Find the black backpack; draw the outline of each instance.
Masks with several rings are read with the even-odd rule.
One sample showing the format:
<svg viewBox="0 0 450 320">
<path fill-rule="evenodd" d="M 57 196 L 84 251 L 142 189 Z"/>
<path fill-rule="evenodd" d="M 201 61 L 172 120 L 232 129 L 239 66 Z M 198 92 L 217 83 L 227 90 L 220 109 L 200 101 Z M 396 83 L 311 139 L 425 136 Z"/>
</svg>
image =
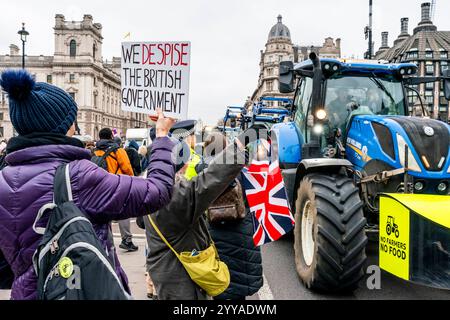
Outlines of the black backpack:
<svg viewBox="0 0 450 320">
<path fill-rule="evenodd" d="M 91 161 L 100 167 L 107 171 L 108 171 L 108 168 L 106 158 L 112 154 L 110 153 L 112 153 L 118 150 L 120 148 L 117 146 L 112 146 L 107 149 L 102 156 L 98 156 L 94 154 L 91 158 Z M 118 160 L 116 159 L 112 156 L 116 161 Z M 116 174 L 119 168 L 118 166 Z"/>
<path fill-rule="evenodd" d="M 108 257 L 97 236 L 91 223 L 73 202 L 69 174 L 69 164 L 64 164 L 57 168 L 54 180 L 54 203 L 45 205 L 39 212 L 33 227 L 36 232 L 44 235 L 33 257 L 33 264 L 38 277 L 38 300 L 125 300 L 131 298 L 124 288 L 113 267 L 112 257 Z M 46 228 L 39 228 L 35 225 L 45 212 L 49 212 L 49 218 Z"/>
</svg>

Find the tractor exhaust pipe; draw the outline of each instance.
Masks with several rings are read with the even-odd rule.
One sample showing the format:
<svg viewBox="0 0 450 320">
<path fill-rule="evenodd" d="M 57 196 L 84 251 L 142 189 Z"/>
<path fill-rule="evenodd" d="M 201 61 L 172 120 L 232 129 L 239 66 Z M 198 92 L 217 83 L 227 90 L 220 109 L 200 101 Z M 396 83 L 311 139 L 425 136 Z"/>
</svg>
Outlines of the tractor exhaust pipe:
<svg viewBox="0 0 450 320">
<path fill-rule="evenodd" d="M 314 69 L 321 69 L 320 61 L 319 58 L 315 52 L 311 52 L 309 55 L 309 59 L 312 61 Z"/>
<path fill-rule="evenodd" d="M 313 125 L 311 137 L 311 147 L 315 150 L 311 152 L 317 157 L 321 156 L 320 155 L 320 143 L 321 137 L 323 133 L 323 120 L 317 119 L 317 110 L 321 109 L 323 105 L 322 98 L 322 88 L 323 74 L 319 57 L 315 52 L 311 52 L 309 57 L 312 62 L 313 66 L 313 88 L 312 92 L 311 101 L 313 121 Z M 314 127 L 321 130 L 314 130 Z"/>
</svg>

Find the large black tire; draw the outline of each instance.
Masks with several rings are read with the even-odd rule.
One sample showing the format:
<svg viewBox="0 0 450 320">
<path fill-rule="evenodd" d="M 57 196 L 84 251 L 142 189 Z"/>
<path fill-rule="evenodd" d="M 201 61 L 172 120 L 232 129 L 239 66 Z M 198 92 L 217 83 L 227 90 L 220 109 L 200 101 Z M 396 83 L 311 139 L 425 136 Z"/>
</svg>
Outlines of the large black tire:
<svg viewBox="0 0 450 320">
<path fill-rule="evenodd" d="M 365 248 L 368 241 L 365 232 L 366 220 L 363 213 L 363 203 L 360 198 L 358 189 L 352 180 L 342 175 L 328 175 L 313 173 L 304 177 L 299 186 L 295 206 L 295 239 L 294 244 L 296 268 L 300 278 L 307 287 L 321 292 L 341 292 L 354 290 L 363 276 L 366 259 Z M 311 218 L 305 218 L 305 227 L 310 222 L 311 228 L 303 230 L 311 230 L 314 244 L 305 247 L 306 257 L 303 252 L 302 242 L 303 236 L 307 240 L 307 235 L 302 235 L 303 210 L 309 212 Z M 306 241 L 310 245 L 311 241 Z M 305 260 L 309 260 L 309 265 Z"/>
</svg>

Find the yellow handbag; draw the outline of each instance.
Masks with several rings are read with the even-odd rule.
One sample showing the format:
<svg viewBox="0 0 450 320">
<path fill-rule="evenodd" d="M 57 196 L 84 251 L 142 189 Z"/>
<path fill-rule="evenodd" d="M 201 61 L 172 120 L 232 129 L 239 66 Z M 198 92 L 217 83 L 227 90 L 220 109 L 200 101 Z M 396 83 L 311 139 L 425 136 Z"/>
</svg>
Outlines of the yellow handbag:
<svg viewBox="0 0 450 320">
<path fill-rule="evenodd" d="M 220 259 L 216 248 L 211 238 L 211 245 L 206 249 L 202 251 L 199 251 L 197 255 L 193 256 L 192 257 L 191 252 L 181 252 L 179 255 L 163 235 L 149 215 L 148 214 L 149 221 L 160 237 L 165 243 L 174 253 L 181 263 L 193 281 L 209 295 L 213 297 L 221 294 L 227 289 L 230 283 L 230 275 L 229 270 L 226 264 L 220 260 Z"/>
</svg>

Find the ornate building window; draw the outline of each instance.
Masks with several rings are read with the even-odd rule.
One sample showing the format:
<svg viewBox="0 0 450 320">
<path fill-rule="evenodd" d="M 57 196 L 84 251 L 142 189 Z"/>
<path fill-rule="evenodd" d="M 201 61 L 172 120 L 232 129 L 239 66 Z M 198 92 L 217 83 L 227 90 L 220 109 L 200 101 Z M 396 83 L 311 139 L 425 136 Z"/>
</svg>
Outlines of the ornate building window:
<svg viewBox="0 0 450 320">
<path fill-rule="evenodd" d="M 432 59 L 433 57 L 433 51 L 427 50 L 425 56 L 427 59 Z"/>
<path fill-rule="evenodd" d="M 441 75 L 443 75 L 443 71 L 447 69 L 448 69 L 448 61 L 441 61 L 440 64 L 440 69 Z"/>
<path fill-rule="evenodd" d="M 408 51 L 407 58 L 408 59 L 417 59 L 418 57 L 418 52 L 416 51 L 410 51 L 409 53 Z"/>
<path fill-rule="evenodd" d="M 74 92 L 69 92 L 69 94 L 72 98 L 75 102 L 75 99 L 76 97 Z"/>
<path fill-rule="evenodd" d="M 70 83 L 74 83 L 75 81 L 75 74 L 74 73 L 70 73 L 69 77 L 69 81 Z"/>
<path fill-rule="evenodd" d="M 69 44 L 70 50 L 70 57 L 75 57 L 76 55 L 76 45 L 77 47 L 76 41 L 72 39 L 70 42 L 70 46 Z"/>
<path fill-rule="evenodd" d="M 426 68 L 426 75 L 433 75 L 434 73 L 434 66 L 432 62 L 428 63 L 427 61 Z"/>
<path fill-rule="evenodd" d="M 93 58 L 95 61 L 96 57 L 96 52 L 97 50 L 95 42 L 93 45 Z"/>
<path fill-rule="evenodd" d="M 273 91 L 273 81 L 269 80 L 271 81 L 267 81 L 266 84 L 267 91 Z"/>
<path fill-rule="evenodd" d="M 52 75 L 47 75 L 47 83 L 52 84 Z"/>
<path fill-rule="evenodd" d="M 432 105 L 433 105 L 434 102 L 433 91 L 426 91 L 425 94 L 426 103 Z"/>
<path fill-rule="evenodd" d="M 448 59 L 448 52 L 446 51 L 441 51 L 440 54 L 440 59 Z"/>
</svg>

